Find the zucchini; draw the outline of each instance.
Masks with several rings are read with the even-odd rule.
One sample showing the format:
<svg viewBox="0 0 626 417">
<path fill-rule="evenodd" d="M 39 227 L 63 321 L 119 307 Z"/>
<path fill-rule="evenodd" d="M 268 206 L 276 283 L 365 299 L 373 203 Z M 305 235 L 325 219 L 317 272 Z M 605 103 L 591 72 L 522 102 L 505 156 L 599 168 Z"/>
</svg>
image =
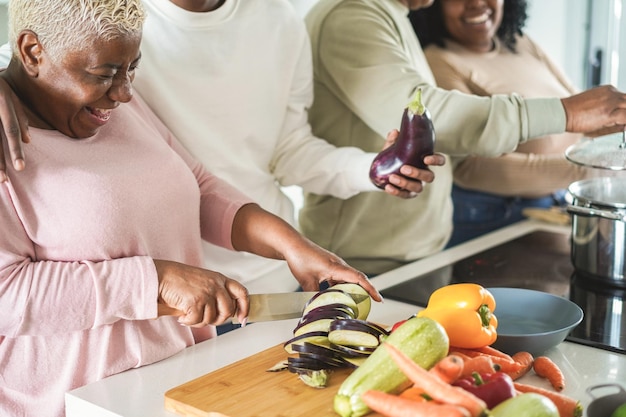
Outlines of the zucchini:
<svg viewBox="0 0 626 417">
<path fill-rule="evenodd" d="M 384 347 L 380 345 L 366 360 L 345 379 L 334 398 L 334 411 L 342 417 L 358 417 L 367 414 L 370 410 L 361 398 L 361 394 L 369 389 L 393 393 L 398 393 L 410 385 L 410 381 L 399 368 Z M 400 326 L 386 338 L 385 342 L 395 346 L 425 369 L 429 369 L 448 354 L 449 346 L 449 338 L 441 325 L 432 319 L 424 317 L 413 317 Z"/>
</svg>

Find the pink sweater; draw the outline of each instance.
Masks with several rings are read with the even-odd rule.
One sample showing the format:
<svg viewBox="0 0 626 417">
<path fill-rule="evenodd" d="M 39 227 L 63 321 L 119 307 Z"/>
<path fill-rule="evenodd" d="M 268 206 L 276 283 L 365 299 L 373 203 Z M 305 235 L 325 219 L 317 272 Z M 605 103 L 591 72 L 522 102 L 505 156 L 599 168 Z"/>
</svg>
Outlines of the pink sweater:
<svg viewBox="0 0 626 417">
<path fill-rule="evenodd" d="M 20 173 L 9 172 L 10 182 L 0 186 L 0 416 L 64 416 L 64 392 L 116 373 L 165 359 L 195 342 L 191 331 L 170 317 L 157 319 L 157 277 L 152 258 L 162 258 L 202 266 L 201 238 L 231 249 L 231 228 L 235 212 L 250 200 L 208 172 L 190 156 L 139 98 L 115 110 L 110 120 L 94 137 L 80 140 L 71 139 L 55 131 L 31 128 L 32 143 L 25 146 L 27 169 Z"/>
</svg>

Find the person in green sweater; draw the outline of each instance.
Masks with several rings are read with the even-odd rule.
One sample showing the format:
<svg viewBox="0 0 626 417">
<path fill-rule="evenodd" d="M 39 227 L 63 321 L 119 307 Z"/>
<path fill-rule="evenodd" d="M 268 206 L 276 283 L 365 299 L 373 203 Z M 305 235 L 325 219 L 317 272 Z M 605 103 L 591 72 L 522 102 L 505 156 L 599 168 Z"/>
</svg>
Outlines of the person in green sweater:
<svg viewBox="0 0 626 417">
<path fill-rule="evenodd" d="M 422 89 L 423 102 L 432 114 L 436 136 L 435 151 L 454 156 L 477 155 L 493 157 L 512 151 L 529 139 L 567 131 L 585 133 L 622 129 L 626 121 L 626 96 L 611 86 L 602 86 L 570 97 L 522 98 L 518 93 L 483 97 L 437 88 L 434 77 L 408 18 L 409 11 L 431 6 L 432 0 L 319 0 L 305 18 L 312 44 L 314 71 L 314 102 L 309 112 L 310 122 L 315 134 L 338 146 L 357 146 L 365 150 L 379 149 L 387 131 L 399 125 L 403 110 L 418 88 Z M 370 275 L 378 274 L 438 252 L 445 247 L 452 233 L 452 165 L 432 167 L 436 180 L 426 186 L 418 198 L 411 200 L 384 199 L 375 193 L 366 193 L 344 200 L 323 195 L 307 194 L 299 218 L 301 230 L 314 241 L 340 255 L 351 264 Z"/>
<path fill-rule="evenodd" d="M 486 0 L 477 2 L 472 0 L 435 0 L 432 6 L 412 12 L 409 16 L 439 88 L 484 96 L 516 92 L 525 98 L 546 96 L 565 97 L 579 91 L 536 42 L 523 32 L 527 16 L 527 0 Z M 453 159 L 454 177 L 452 196 L 454 205 L 453 234 L 447 246 L 452 246 L 524 219 L 525 208 L 547 208 L 564 205 L 565 188 L 571 183 L 594 175 L 594 170 L 567 161 L 564 154 L 567 148 L 580 140 L 582 135 L 567 132 L 547 135 L 519 145 L 514 151 L 493 159 L 477 155 Z"/>
</svg>

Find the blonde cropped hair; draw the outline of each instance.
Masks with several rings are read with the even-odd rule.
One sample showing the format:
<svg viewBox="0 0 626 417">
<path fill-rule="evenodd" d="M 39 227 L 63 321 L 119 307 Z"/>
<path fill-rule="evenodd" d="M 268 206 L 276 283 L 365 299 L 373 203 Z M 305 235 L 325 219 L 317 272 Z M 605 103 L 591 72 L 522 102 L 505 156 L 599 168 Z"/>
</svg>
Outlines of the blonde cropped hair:
<svg viewBox="0 0 626 417">
<path fill-rule="evenodd" d="M 58 59 L 66 51 L 85 50 L 91 45 L 94 39 L 112 40 L 121 36 L 140 36 L 145 18 L 145 13 L 140 0 L 9 0 L 9 41 L 14 55 L 17 50 L 17 40 L 20 33 L 24 30 L 30 30 L 37 34 L 39 40 L 48 53 L 54 59 Z"/>
</svg>

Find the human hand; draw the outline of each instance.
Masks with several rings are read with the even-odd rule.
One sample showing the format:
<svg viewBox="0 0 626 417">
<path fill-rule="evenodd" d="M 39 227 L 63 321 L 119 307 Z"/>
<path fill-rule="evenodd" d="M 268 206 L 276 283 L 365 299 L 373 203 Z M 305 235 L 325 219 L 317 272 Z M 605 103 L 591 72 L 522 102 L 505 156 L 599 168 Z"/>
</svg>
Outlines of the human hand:
<svg viewBox="0 0 626 417">
<path fill-rule="evenodd" d="M 343 259 L 308 240 L 304 238 L 302 246 L 295 247 L 286 254 L 285 258 L 291 271 L 299 282 L 304 291 L 318 291 L 322 282 L 326 282 L 331 286 L 338 283 L 345 282 L 355 283 L 364 288 L 375 301 L 382 301 L 382 297 L 372 284 L 365 274 L 349 266 Z"/>
<path fill-rule="evenodd" d="M 403 165 L 400 169 L 401 175 L 393 174 L 389 176 L 389 180 L 390 184 L 387 184 L 384 191 L 388 194 L 406 199 L 415 197 L 423 191 L 423 183 L 432 183 L 435 177 L 434 173 L 427 169 L 422 169 L 408 165 Z M 436 154 L 425 156 L 424 163 L 429 166 L 443 166 L 447 160 L 444 155 L 436 153 Z M 383 150 L 394 144 L 399 133 L 396 128 L 388 133 Z"/>
<path fill-rule="evenodd" d="M 0 78 L 0 122 L 2 126 L 0 137 L 8 145 L 9 155 L 5 156 L 4 148 L 0 142 L 0 183 L 7 181 L 6 172 L 6 160 L 11 161 L 15 169 L 19 171 L 25 168 L 24 156 L 22 144 L 30 142 L 30 137 L 28 131 L 28 122 L 21 103 L 8 84 L 1 76 Z"/>
<path fill-rule="evenodd" d="M 595 132 L 596 136 L 600 131 L 604 134 L 613 133 L 623 130 L 626 123 L 626 95 L 610 85 L 605 85 L 599 87 L 593 88 L 572 96 L 561 99 L 563 105 L 566 113 L 567 121 L 566 130 L 570 132 L 581 133 Z"/>
<path fill-rule="evenodd" d="M 181 324 L 196 327 L 221 324 L 236 314 L 240 323 L 244 323 L 249 311 L 249 301 L 247 289 L 235 280 L 226 277 L 219 273 L 175 262 L 154 259 L 159 279 L 159 316 L 166 315 L 177 315 Z"/>
</svg>

